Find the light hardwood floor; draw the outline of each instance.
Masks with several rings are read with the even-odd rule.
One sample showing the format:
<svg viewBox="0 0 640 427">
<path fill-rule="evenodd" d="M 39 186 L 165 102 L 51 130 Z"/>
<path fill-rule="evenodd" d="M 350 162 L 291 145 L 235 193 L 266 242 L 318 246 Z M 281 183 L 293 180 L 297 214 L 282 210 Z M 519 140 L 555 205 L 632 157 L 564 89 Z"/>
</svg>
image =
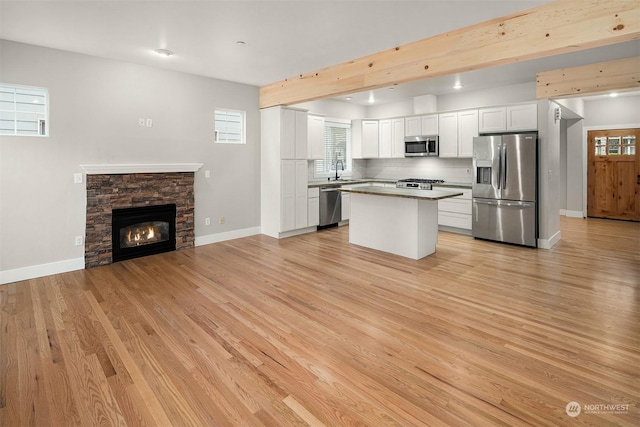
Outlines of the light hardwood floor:
<svg viewBox="0 0 640 427">
<path fill-rule="evenodd" d="M 257 236 L 85 270 L 0 286 L 0 426 L 142 425 L 271 426 L 305 425 L 434 426 L 583 426 L 640 426 L 640 223 L 561 218 L 562 241 L 551 250 L 537 250 L 475 240 L 471 237 L 442 232 L 435 254 L 417 262 L 348 244 L 348 227 L 281 240 Z M 582 413 L 573 419 L 564 410 L 571 400 L 581 404 Z M 618 404 L 616 412 L 605 405 Z"/>
</svg>

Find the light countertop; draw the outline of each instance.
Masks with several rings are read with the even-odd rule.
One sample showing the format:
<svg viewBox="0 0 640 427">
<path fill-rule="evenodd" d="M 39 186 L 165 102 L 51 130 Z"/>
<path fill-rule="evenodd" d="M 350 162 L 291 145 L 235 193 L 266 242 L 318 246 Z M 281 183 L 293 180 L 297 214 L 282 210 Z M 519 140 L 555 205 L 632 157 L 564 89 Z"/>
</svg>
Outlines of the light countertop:
<svg viewBox="0 0 640 427">
<path fill-rule="evenodd" d="M 369 186 L 361 186 L 363 187 L 349 188 L 342 188 L 338 190 L 342 192 L 392 197 L 410 198 L 424 200 L 433 200 L 435 201 L 443 199 L 455 197 L 463 195 L 463 192 L 453 191 L 431 190 L 412 189 L 391 187 Z"/>
<path fill-rule="evenodd" d="M 398 179 L 384 178 L 344 178 L 346 179 L 332 180 L 314 180 L 308 182 L 308 188 L 320 187 L 328 185 L 336 186 L 337 185 L 350 185 L 357 184 L 378 183 L 395 184 Z M 446 182 L 444 183 L 436 183 L 432 186 L 472 189 L 472 183 L 454 182 Z"/>
</svg>

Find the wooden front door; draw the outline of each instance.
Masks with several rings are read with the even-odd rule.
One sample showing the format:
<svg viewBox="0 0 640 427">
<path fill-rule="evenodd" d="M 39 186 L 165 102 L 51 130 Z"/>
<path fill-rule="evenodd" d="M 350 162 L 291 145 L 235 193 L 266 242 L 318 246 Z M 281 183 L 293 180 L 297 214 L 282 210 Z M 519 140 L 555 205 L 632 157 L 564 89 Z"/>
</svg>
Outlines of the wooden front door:
<svg viewBox="0 0 640 427">
<path fill-rule="evenodd" d="M 588 160 L 587 179 L 588 183 L 587 204 L 587 216 L 596 217 L 640 221 L 640 152 L 637 146 L 640 136 L 640 129 L 595 130 L 588 132 Z"/>
</svg>

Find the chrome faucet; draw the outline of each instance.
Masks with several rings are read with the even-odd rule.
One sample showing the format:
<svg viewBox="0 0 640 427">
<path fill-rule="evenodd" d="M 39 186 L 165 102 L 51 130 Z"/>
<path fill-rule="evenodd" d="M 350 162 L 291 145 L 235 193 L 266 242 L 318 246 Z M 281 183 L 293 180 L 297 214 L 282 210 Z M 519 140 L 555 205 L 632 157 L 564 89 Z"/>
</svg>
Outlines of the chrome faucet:
<svg viewBox="0 0 640 427">
<path fill-rule="evenodd" d="M 335 165 L 335 172 L 336 170 L 335 180 L 337 180 L 339 179 L 338 172 L 338 164 L 340 164 L 340 167 L 343 172 L 344 170 L 344 164 L 342 160 L 336 160 Z"/>
</svg>

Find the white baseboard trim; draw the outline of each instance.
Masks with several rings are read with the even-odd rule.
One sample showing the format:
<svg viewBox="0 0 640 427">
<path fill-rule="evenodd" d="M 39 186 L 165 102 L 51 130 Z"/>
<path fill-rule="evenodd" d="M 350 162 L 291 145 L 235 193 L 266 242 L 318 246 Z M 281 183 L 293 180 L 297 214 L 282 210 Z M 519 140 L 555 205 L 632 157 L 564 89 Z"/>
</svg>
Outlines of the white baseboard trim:
<svg viewBox="0 0 640 427">
<path fill-rule="evenodd" d="M 317 226 L 314 226 L 310 227 L 283 232 L 279 233 L 279 239 L 284 238 L 291 237 L 303 234 L 305 234 L 318 231 L 317 230 Z"/>
<path fill-rule="evenodd" d="M 563 215 L 567 217 L 578 218 L 584 218 L 583 212 L 581 211 L 561 210 L 559 215 Z"/>
<path fill-rule="evenodd" d="M 196 236 L 195 241 L 195 246 L 199 246 L 216 243 L 229 240 L 246 237 L 252 236 L 261 233 L 261 227 L 252 227 L 249 228 L 234 230 L 227 232 L 213 234 L 202 236 Z"/>
<path fill-rule="evenodd" d="M 0 271 L 0 285 L 51 275 L 84 269 L 85 267 L 85 261 L 83 256 L 82 258 L 78 258 L 55 262 L 19 268 L 10 270 Z"/>
<path fill-rule="evenodd" d="M 562 232 L 558 231 L 549 239 L 538 239 L 538 248 L 543 249 L 550 249 L 557 243 L 561 240 L 561 233 Z"/>
</svg>

